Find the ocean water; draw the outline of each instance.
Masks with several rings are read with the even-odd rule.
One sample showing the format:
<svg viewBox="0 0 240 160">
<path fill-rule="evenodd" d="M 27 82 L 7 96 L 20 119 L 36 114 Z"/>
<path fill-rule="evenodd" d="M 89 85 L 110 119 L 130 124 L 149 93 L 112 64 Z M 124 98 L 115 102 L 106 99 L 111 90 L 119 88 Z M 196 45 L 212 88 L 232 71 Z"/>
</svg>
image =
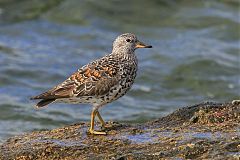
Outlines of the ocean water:
<svg viewBox="0 0 240 160">
<path fill-rule="evenodd" d="M 240 20 L 239 11 L 240 3 L 236 0 L 214 0 L 210 1 L 172 0 L 153 1 L 135 0 L 130 2 L 126 0 L 121 1 L 115 0 L 111 1 L 105 0 L 100 1 L 94 0 L 67 0 L 35 1 L 25 0 L 21 1 L 13 0 L 0 0 L 0 143 L 9 137 L 29 131 L 50 129 L 83 121 L 88 122 L 90 118 L 91 106 L 87 105 L 53 104 L 46 108 L 38 110 L 34 109 L 35 102 L 28 99 L 46 90 L 63 81 L 80 67 L 89 62 L 111 52 L 113 40 L 120 34 L 127 32 L 135 33 L 141 41 L 153 45 L 152 49 L 140 49 L 136 51 L 139 62 L 138 76 L 130 92 L 125 96 L 101 109 L 102 116 L 106 120 L 134 123 L 142 123 L 168 114 L 181 107 L 206 101 L 224 102 L 240 98 Z"/>
</svg>

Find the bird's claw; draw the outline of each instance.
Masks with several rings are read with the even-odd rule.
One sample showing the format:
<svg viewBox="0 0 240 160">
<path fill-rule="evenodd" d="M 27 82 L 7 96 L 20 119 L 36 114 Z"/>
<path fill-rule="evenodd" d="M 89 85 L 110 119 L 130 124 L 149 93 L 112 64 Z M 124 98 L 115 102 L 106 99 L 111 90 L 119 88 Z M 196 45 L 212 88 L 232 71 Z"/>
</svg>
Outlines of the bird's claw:
<svg viewBox="0 0 240 160">
<path fill-rule="evenodd" d="M 90 128 L 88 132 L 91 134 L 96 135 L 106 135 L 108 133 L 105 132 L 92 130 Z"/>
</svg>

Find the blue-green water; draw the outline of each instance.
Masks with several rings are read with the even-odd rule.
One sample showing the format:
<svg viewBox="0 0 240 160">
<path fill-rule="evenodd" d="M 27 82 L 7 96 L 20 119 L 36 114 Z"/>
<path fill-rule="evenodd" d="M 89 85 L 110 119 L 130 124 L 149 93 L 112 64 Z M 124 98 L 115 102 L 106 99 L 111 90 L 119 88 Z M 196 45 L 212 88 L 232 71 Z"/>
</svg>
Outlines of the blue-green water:
<svg viewBox="0 0 240 160">
<path fill-rule="evenodd" d="M 163 116 L 182 106 L 211 100 L 221 102 L 240 98 L 240 29 L 239 2 L 234 0 L 225 0 L 199 1 L 181 0 L 177 1 L 171 0 L 160 1 L 156 0 L 149 1 L 139 0 L 130 1 L 84 0 L 65 0 L 37 1 L 23 0 L 0 0 L 0 143 L 10 136 L 29 131 L 54 128 L 83 121 L 89 121 L 91 108 L 89 105 L 54 104 L 40 110 L 33 109 L 35 103 L 29 100 L 30 97 L 38 94 L 61 82 L 80 67 L 92 60 L 111 52 L 112 42 L 119 34 L 127 32 L 135 33 L 141 41 L 153 45 L 153 49 L 137 50 L 137 54 L 139 61 L 139 70 L 135 85 L 128 94 L 117 101 L 108 105 L 101 110 L 102 116 L 107 120 L 134 122 L 142 122 Z"/>
</svg>

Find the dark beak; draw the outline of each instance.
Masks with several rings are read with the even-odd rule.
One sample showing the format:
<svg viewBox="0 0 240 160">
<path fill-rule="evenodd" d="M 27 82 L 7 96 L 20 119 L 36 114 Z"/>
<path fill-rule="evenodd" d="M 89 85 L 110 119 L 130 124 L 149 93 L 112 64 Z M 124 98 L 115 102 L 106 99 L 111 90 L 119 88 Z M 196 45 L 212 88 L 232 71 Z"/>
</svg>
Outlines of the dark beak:
<svg viewBox="0 0 240 160">
<path fill-rule="evenodd" d="M 138 41 L 136 43 L 135 49 L 140 48 L 152 48 L 152 46 L 151 45 L 147 45 L 142 42 Z"/>
</svg>

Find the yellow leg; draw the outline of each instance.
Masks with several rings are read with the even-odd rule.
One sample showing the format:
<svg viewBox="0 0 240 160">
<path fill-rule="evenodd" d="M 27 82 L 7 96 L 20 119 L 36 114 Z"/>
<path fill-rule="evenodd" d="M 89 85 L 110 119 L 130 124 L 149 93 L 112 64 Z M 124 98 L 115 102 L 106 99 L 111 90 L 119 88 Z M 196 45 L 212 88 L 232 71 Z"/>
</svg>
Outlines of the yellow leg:
<svg viewBox="0 0 240 160">
<path fill-rule="evenodd" d="M 98 110 L 96 114 L 99 119 L 101 123 L 103 128 L 111 128 L 114 126 L 111 124 L 106 124 L 102 117 L 101 116 Z"/>
<path fill-rule="evenodd" d="M 104 135 L 107 133 L 105 132 L 95 131 L 94 128 L 94 121 L 95 117 L 98 112 L 99 111 L 95 108 L 94 108 L 91 114 L 91 122 L 89 131 L 91 134 Z"/>
<path fill-rule="evenodd" d="M 106 125 L 106 124 L 100 114 L 98 110 L 97 111 L 96 115 L 97 115 L 103 127 Z"/>
</svg>

